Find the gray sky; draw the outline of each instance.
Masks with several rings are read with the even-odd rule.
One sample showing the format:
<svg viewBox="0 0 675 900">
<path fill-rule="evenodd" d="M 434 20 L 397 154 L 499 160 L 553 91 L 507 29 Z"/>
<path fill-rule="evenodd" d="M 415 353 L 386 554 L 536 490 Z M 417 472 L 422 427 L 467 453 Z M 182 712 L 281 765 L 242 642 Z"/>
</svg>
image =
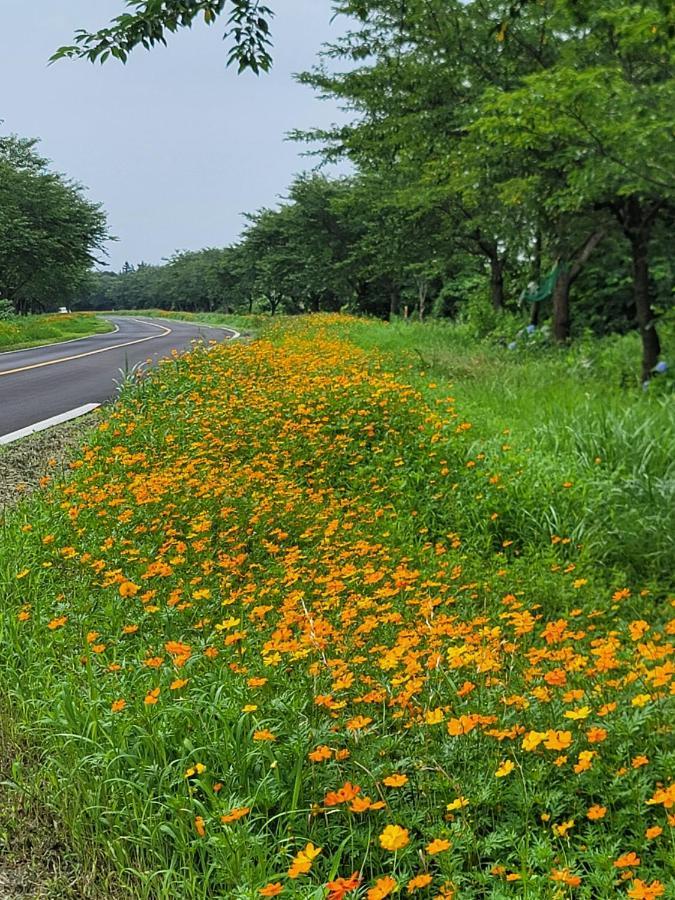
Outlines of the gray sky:
<svg viewBox="0 0 675 900">
<path fill-rule="evenodd" d="M 48 57 L 60 45 L 71 42 L 76 27 L 99 28 L 122 9 L 124 0 L 0 0 L 0 115 L 2 132 L 42 138 L 41 150 L 59 170 L 88 186 L 90 198 L 102 202 L 108 213 L 111 230 L 120 240 L 110 245 L 110 266 L 118 269 L 125 260 L 155 262 L 177 250 L 226 245 L 234 240 L 243 226 L 241 214 L 274 203 L 296 173 L 317 163 L 302 157 L 303 147 L 283 140 L 286 133 L 296 127 L 324 126 L 343 118 L 337 108 L 291 80 L 292 73 L 311 67 L 321 44 L 338 36 L 345 23 L 331 23 L 331 0 L 280 0 L 274 24 L 274 68 L 269 75 L 236 74 L 236 69 L 225 67 L 226 49 L 222 39 L 223 25 L 201 26 L 169 38 L 169 47 L 135 51 L 126 66 L 111 60 L 102 67 L 78 60 L 63 60 L 48 67 Z"/>
</svg>

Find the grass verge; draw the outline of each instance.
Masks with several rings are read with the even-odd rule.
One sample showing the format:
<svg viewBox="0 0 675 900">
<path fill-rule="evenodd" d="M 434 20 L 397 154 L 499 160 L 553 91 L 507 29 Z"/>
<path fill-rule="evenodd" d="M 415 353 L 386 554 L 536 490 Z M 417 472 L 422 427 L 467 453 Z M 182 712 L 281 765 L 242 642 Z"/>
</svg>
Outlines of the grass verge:
<svg viewBox="0 0 675 900">
<path fill-rule="evenodd" d="M 0 352 L 18 349 L 25 349 L 102 333 L 112 332 L 114 328 L 112 324 L 94 315 L 85 313 L 30 315 L 0 321 Z"/>
<path fill-rule="evenodd" d="M 442 363 L 433 368 L 387 326 L 333 316 L 273 323 L 256 342 L 200 350 L 160 366 L 121 399 L 74 463 L 71 478 L 14 510 L 1 525 L 0 580 L 5 594 L 0 682 L 16 726 L 43 750 L 42 777 L 75 845 L 105 858 L 140 898 L 384 898 L 398 891 L 434 898 L 669 897 L 673 885 L 672 600 L 667 596 L 669 544 L 661 543 L 642 558 L 618 552 L 624 531 L 617 526 L 604 547 L 593 539 L 597 472 L 616 487 L 607 509 L 621 501 L 639 522 L 648 510 L 625 479 L 642 451 L 624 461 L 626 440 L 665 423 L 659 404 L 625 401 L 623 430 L 604 426 L 601 462 L 573 449 L 598 426 L 595 406 L 586 432 L 571 434 L 496 388 L 524 378 L 502 360 L 499 380 L 480 388 L 465 371 L 450 390 Z M 641 463 L 654 488 L 649 509 L 666 516 L 667 459 L 653 450 Z M 533 428 L 550 430 L 534 443 Z"/>
</svg>

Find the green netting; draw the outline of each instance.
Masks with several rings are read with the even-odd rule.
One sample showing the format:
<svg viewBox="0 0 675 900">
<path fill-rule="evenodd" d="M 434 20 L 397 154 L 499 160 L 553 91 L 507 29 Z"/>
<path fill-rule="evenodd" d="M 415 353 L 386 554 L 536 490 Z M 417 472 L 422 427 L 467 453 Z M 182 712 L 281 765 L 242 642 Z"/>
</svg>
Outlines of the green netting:
<svg viewBox="0 0 675 900">
<path fill-rule="evenodd" d="M 551 297 L 557 280 L 560 274 L 565 271 L 569 266 L 565 263 L 561 263 L 554 267 L 554 268 L 532 292 L 524 291 L 523 298 L 526 302 L 534 303 L 543 301 Z"/>
</svg>

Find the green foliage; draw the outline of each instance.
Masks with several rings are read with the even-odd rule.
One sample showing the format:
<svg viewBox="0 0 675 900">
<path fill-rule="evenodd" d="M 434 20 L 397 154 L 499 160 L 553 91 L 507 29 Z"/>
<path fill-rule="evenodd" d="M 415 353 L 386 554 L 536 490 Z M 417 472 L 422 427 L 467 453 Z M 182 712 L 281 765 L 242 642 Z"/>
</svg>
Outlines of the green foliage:
<svg viewBox="0 0 675 900">
<path fill-rule="evenodd" d="M 35 152 L 36 140 L 22 139 L 11 135 L 0 137 L 0 296 L 11 301 L 16 311 L 25 312 L 35 309 L 46 310 L 68 305 L 72 297 L 81 289 L 90 268 L 108 235 L 105 216 L 100 207 L 87 199 L 81 186 L 50 170 L 47 162 Z"/>
<path fill-rule="evenodd" d="M 76 32 L 74 45 L 61 47 L 53 56 L 52 60 L 68 57 L 78 57 L 103 63 L 110 57 L 125 63 L 130 52 L 139 45 L 147 49 L 159 44 L 166 44 L 166 35 L 191 26 L 200 18 L 209 26 L 227 11 L 227 24 L 224 36 L 230 43 L 228 64 L 237 64 L 239 71 L 250 70 L 256 73 L 267 70 L 271 67 L 269 22 L 273 14 L 270 8 L 258 0 L 150 0 L 124 0 L 129 11 L 116 16 L 108 26 L 92 33 L 82 30 Z"/>
<path fill-rule="evenodd" d="M 12 319 L 15 315 L 15 311 L 14 306 L 11 301 L 5 298 L 0 297 L 0 321 L 6 321 Z"/>
</svg>

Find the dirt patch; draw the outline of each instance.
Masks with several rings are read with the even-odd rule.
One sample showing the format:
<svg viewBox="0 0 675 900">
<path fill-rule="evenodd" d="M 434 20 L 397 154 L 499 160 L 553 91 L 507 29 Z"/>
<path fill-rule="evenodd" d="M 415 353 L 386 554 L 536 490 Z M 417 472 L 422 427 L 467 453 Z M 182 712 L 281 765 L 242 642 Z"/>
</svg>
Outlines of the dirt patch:
<svg viewBox="0 0 675 900">
<path fill-rule="evenodd" d="M 39 756 L 25 747 L 12 731 L 6 709 L 0 708 L 0 900 L 105 900 L 123 897 L 95 866 L 86 863 L 70 848 L 64 827 L 42 800 L 49 786 L 41 783 Z"/>
<path fill-rule="evenodd" d="M 48 483 L 53 478 L 67 471 L 67 465 L 74 452 L 86 439 L 87 432 L 99 421 L 100 415 L 98 410 L 93 413 L 68 423 L 40 432 L 8 445 L 0 446 L 0 512 L 3 508 L 13 505 L 24 497 Z"/>
</svg>

